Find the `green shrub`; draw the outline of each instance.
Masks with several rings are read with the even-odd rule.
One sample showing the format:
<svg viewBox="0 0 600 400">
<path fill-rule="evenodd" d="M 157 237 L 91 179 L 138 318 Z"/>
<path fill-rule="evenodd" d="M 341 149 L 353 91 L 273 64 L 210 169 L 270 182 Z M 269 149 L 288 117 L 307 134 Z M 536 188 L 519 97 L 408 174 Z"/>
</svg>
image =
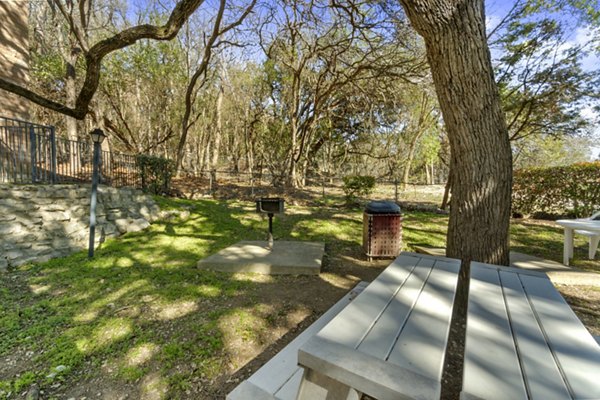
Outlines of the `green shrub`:
<svg viewBox="0 0 600 400">
<path fill-rule="evenodd" d="M 580 163 L 567 166 L 544 168 L 533 168 L 514 171 L 512 202 L 513 213 L 529 215 L 536 214 L 566 215 L 580 217 L 590 216 L 595 210 L 600 209 L 600 162 L 592 162 L 588 163 Z"/>
<path fill-rule="evenodd" d="M 370 195 L 373 191 L 375 187 L 375 177 L 369 176 L 351 175 L 343 178 L 343 189 L 345 193 L 346 198 L 348 202 L 355 202 L 360 195 L 362 197 Z"/>
<path fill-rule="evenodd" d="M 161 157 L 142 154 L 136 156 L 136 161 L 140 175 L 142 190 L 156 194 L 169 193 L 171 179 L 175 171 L 175 163 L 171 160 Z"/>
</svg>

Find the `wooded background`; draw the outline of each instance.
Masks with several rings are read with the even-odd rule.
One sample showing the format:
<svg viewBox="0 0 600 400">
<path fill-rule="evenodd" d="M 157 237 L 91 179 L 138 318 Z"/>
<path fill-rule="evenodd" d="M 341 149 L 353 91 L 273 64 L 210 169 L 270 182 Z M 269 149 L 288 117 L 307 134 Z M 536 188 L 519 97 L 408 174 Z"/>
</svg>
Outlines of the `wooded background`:
<svg viewBox="0 0 600 400">
<path fill-rule="evenodd" d="M 201 174 L 216 170 L 248 172 L 263 171 L 275 177 L 273 184 L 301 187 L 307 176 L 373 175 L 383 179 L 429 183 L 445 182 L 448 176 L 449 144 L 427 62 L 423 40 L 411 26 L 399 4 L 393 1 L 332 2 L 328 1 L 280 0 L 256 4 L 248 0 L 203 1 L 183 25 L 173 41 L 143 39 L 104 58 L 97 90 L 83 121 L 35 106 L 31 116 L 35 122 L 57 125 L 57 133 L 72 140 L 85 137 L 92 127 L 101 126 L 109 135 L 104 150 L 158 155 L 176 160 L 180 174 Z M 488 40 L 510 137 L 515 167 L 562 165 L 588 159 L 594 121 L 592 110 L 598 95 L 598 69 L 584 64 L 597 49 L 598 13 L 593 2 L 519 0 L 509 6 L 488 2 Z M 103 0 L 70 1 L 30 2 L 31 89 L 49 99 L 74 107 L 86 82 L 90 48 L 117 33 L 144 23 L 157 25 L 167 23 L 174 2 L 148 2 L 143 5 Z"/>
</svg>

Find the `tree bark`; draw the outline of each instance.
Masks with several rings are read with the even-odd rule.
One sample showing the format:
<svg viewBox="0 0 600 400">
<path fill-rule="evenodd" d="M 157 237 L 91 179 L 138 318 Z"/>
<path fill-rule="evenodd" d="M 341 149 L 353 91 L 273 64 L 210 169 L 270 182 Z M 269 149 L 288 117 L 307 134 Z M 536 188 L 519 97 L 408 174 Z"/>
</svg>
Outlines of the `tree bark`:
<svg viewBox="0 0 600 400">
<path fill-rule="evenodd" d="M 253 128 L 253 124 L 251 124 L 249 118 L 250 107 L 248 104 L 245 109 L 244 126 L 243 124 L 244 136 L 245 151 L 246 165 L 246 172 L 248 172 L 252 179 L 254 167 L 254 150 L 252 134 Z"/>
<path fill-rule="evenodd" d="M 451 171 L 450 169 L 445 187 L 442 203 L 441 202 L 440 208 L 445 211 L 448 207 L 448 202 L 450 194 L 450 192 L 452 184 L 452 176 Z"/>
<path fill-rule="evenodd" d="M 400 0 L 413 26 L 425 41 L 428 59 L 451 146 L 452 195 L 447 244 L 447 256 L 462 259 L 467 268 L 472 260 L 504 265 L 508 265 L 509 259 L 508 241 L 512 176 L 512 159 L 507 130 L 493 73 L 485 32 L 483 0 Z"/>
</svg>

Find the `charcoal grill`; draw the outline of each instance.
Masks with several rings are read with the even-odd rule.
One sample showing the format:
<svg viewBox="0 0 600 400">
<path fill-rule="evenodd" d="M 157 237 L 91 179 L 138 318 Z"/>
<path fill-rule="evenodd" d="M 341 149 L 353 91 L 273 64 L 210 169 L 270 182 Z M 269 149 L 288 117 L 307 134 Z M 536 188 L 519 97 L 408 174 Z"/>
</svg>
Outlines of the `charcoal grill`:
<svg viewBox="0 0 600 400">
<path fill-rule="evenodd" d="M 262 198 L 256 199 L 256 210 L 258 213 L 267 214 L 269 219 L 268 234 L 268 245 L 271 250 L 273 246 L 273 233 L 272 223 L 274 214 L 284 213 L 284 198 L 267 198 Z"/>
</svg>

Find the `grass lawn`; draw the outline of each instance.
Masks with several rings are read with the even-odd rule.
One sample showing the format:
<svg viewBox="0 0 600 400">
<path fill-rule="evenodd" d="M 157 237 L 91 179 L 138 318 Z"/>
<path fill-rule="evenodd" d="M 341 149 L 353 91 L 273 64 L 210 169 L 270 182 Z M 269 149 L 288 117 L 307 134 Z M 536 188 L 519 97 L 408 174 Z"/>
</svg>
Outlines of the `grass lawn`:
<svg viewBox="0 0 600 400">
<path fill-rule="evenodd" d="M 199 271 L 194 267 L 197 261 L 237 241 L 265 239 L 267 220 L 254 212 L 254 204 L 228 201 L 189 201 L 160 199 L 162 208 L 186 208 L 191 212 L 188 218 L 155 223 L 147 230 L 109 241 L 88 261 L 86 251 L 42 264 L 25 266 L 0 276 L 0 398 L 19 398 L 36 382 L 45 398 L 143 398 L 147 399 L 176 398 L 220 399 L 252 370 L 266 360 L 360 280 L 372 280 L 390 261 L 366 262 L 361 250 L 362 217 L 360 208 L 352 210 L 333 205 L 321 208 L 290 206 L 282 217 L 275 217 L 275 239 L 323 241 L 327 245 L 322 275 L 317 277 L 267 276 L 252 274 L 230 274 Z M 558 261 L 562 260 L 562 230 L 539 222 L 516 222 L 511 227 L 512 245 L 514 250 Z M 447 217 L 428 213 L 406 213 L 403 221 L 405 250 L 411 250 L 411 245 L 444 246 Z M 574 267 L 600 272 L 599 261 L 586 261 L 587 247 L 583 239 L 576 244 Z M 569 293 L 569 302 L 586 310 L 587 304 L 575 293 Z M 600 320 L 593 316 L 585 324 L 600 325 Z"/>
</svg>

